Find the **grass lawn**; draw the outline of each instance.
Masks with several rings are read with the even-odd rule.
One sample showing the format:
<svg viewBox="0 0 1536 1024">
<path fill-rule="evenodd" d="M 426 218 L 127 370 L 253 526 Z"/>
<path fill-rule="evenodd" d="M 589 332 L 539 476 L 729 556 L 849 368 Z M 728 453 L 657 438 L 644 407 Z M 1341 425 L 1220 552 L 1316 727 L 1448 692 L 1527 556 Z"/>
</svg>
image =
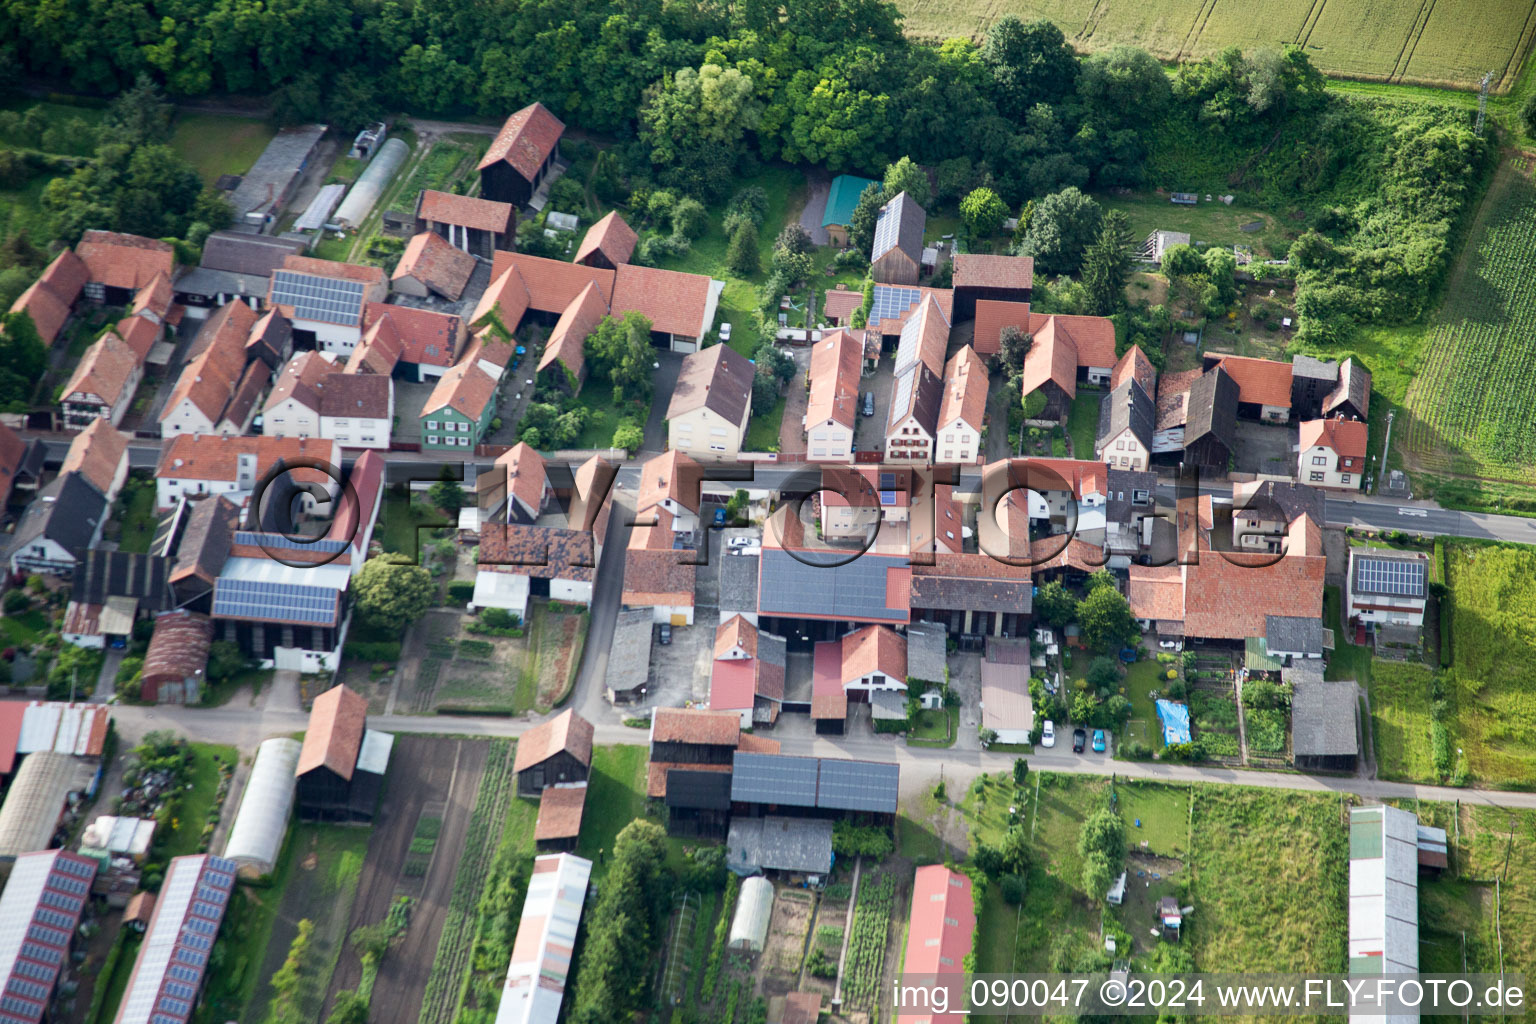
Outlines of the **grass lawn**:
<svg viewBox="0 0 1536 1024">
<path fill-rule="evenodd" d="M 1274 247 L 1283 241 L 1286 229 L 1273 214 L 1251 207 L 1203 202 L 1194 207 L 1173 205 L 1166 196 L 1144 195 L 1127 196 L 1098 194 L 1093 197 L 1106 210 L 1121 210 L 1129 219 L 1132 237 L 1139 243 L 1156 229 L 1190 233 L 1192 243 L 1227 246 L 1236 245 L 1252 245 L 1256 256 L 1268 257 L 1274 254 Z M 1256 231 L 1243 231 L 1241 227 L 1256 223 L 1264 225 Z"/>
<path fill-rule="evenodd" d="M 1104 392 L 1081 385 L 1070 407 L 1067 429 L 1073 445 L 1073 458 L 1093 460 L 1100 411 L 1100 405 Z"/>
<path fill-rule="evenodd" d="M 899 814 L 896 820 L 895 833 L 897 853 L 917 865 L 922 865 L 942 862 L 944 858 L 944 845 L 936 834 L 921 823 L 904 814 Z"/>
<path fill-rule="evenodd" d="M 1130 738 L 1147 745 L 1154 750 L 1162 748 L 1162 734 L 1158 722 L 1155 703 L 1150 696 L 1150 692 L 1166 690 L 1167 681 L 1163 677 L 1168 667 L 1150 659 L 1144 659 L 1128 665 L 1125 680 L 1126 694 L 1132 705 L 1132 716 L 1126 730 Z"/>
<path fill-rule="evenodd" d="M 587 415 L 586 423 L 581 433 L 571 445 L 576 449 L 607 448 L 611 446 L 615 430 L 625 417 L 624 411 L 613 403 L 611 387 L 605 385 L 600 381 L 592 381 L 575 400 L 577 406 L 584 409 Z"/>
<path fill-rule="evenodd" d="M 909 745 L 933 747 L 951 747 L 956 739 L 958 729 L 959 709 L 952 707 L 935 710 L 920 710 L 912 721 L 907 737 Z"/>
<path fill-rule="evenodd" d="M 423 527 L 450 527 L 455 525 L 435 509 L 413 501 L 406 495 L 391 489 L 386 492 L 381 510 L 379 534 L 385 552 L 405 554 L 419 561 L 419 529 Z"/>
<path fill-rule="evenodd" d="M 0 616 L 0 635 L 6 646 L 26 647 L 36 642 L 49 628 L 49 621 L 42 611 L 34 608 L 17 614 Z"/>
<path fill-rule="evenodd" d="M 188 745 L 194 757 L 186 775 L 191 788 L 181 793 L 174 828 L 157 830 L 155 838 L 156 856 L 166 859 L 199 852 L 201 833 L 207 813 L 214 808 L 218 786 L 220 762 L 235 762 L 239 752 L 231 746 L 192 742 Z"/>
<path fill-rule="evenodd" d="M 129 495 L 126 514 L 121 518 L 120 551 L 135 553 L 147 553 L 159 525 L 155 513 L 156 488 L 151 484 L 133 489 Z"/>
<path fill-rule="evenodd" d="M 1425 665 L 1383 661 L 1373 664 L 1369 689 L 1372 720 L 1373 747 L 1378 766 L 1378 777 L 1391 780 L 1431 783 L 1440 782 L 1434 761 L 1431 737 L 1433 699 L 1431 693 L 1432 672 Z"/>
<path fill-rule="evenodd" d="M 634 819 L 645 816 L 647 748 L 639 745 L 609 745 L 594 748 L 587 800 L 577 850 L 579 855 L 595 861 L 594 873 L 600 875 L 606 872 L 606 852 L 611 852 L 617 834 Z"/>
<path fill-rule="evenodd" d="M 1189 791 L 1187 787 L 1135 780 L 1129 780 L 1117 786 L 1118 809 L 1125 823 L 1127 847 L 1135 851 L 1143 840 L 1148 844 L 1148 852 L 1164 856 L 1182 858 L 1189 853 Z"/>
<path fill-rule="evenodd" d="M 263 685 L 269 683 L 275 673 L 273 669 L 250 668 L 242 671 L 219 683 L 205 683 L 201 692 L 201 699 L 198 706 L 207 707 L 223 706 L 242 686 L 251 686 L 253 696 L 259 693 Z M 354 636 L 361 625 L 353 625 Z"/>
<path fill-rule="evenodd" d="M 248 171 L 276 133 L 266 120 L 242 118 L 223 115 L 186 113 L 177 116 L 170 145 L 174 151 L 194 167 L 208 184 L 213 184 L 222 174 L 243 175 Z"/>
<path fill-rule="evenodd" d="M 766 413 L 754 412 L 749 421 L 745 442 L 745 450 L 775 452 L 779 449 L 780 431 L 786 403 L 785 398 L 781 396 L 773 408 Z"/>
</svg>

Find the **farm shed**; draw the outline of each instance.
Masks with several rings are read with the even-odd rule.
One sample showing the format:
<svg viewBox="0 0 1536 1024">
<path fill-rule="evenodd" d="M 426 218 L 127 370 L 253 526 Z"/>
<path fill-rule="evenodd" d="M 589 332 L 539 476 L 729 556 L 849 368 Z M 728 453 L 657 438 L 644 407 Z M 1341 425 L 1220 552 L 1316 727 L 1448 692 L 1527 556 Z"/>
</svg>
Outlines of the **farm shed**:
<svg viewBox="0 0 1536 1024">
<path fill-rule="evenodd" d="M 915 976 L 934 976 L 964 972 L 964 958 L 971 952 L 976 925 L 976 917 L 971 878 L 941 865 L 928 865 L 917 869 L 914 879 L 903 973 Z M 929 1024 L 959 1024 L 964 1019 L 962 1014 L 933 1014 Z"/>
<path fill-rule="evenodd" d="M 571 785 L 551 786 L 543 791 L 537 816 L 534 837 L 536 849 L 540 852 L 568 852 L 574 850 L 579 836 L 587 792 L 587 784 L 583 782 Z"/>
<path fill-rule="evenodd" d="M 229 198 L 235 222 L 255 226 L 265 226 L 280 213 L 327 129 L 327 125 L 307 125 L 280 130 L 238 183 Z"/>
<path fill-rule="evenodd" d="M 259 877 L 272 871 L 282 847 L 294 801 L 297 783 L 296 772 L 302 746 L 300 742 L 291 738 L 271 738 L 260 744 L 237 814 L 225 845 L 224 856 L 237 865 L 238 873 L 244 877 Z"/>
<path fill-rule="evenodd" d="M 831 183 L 821 226 L 827 231 L 831 244 L 841 247 L 849 245 L 849 231 L 853 212 L 865 189 L 877 183 L 870 179 L 852 175 L 838 175 Z"/>
<path fill-rule="evenodd" d="M 367 701 L 342 684 L 316 697 L 295 771 L 300 818 L 304 820 L 365 822 L 371 820 L 387 767 L 393 735 L 366 729 Z"/>
<path fill-rule="evenodd" d="M 1420 825 L 1417 829 L 1418 863 L 1421 874 L 1429 874 L 1437 876 L 1448 867 L 1448 842 L 1447 833 L 1444 828 Z"/>
<path fill-rule="evenodd" d="M 235 884 L 235 864 L 225 859 L 204 854 L 173 858 L 169 863 L 150 924 L 141 945 L 114 1024 L 185 1024 L 190 1018 L 210 960 L 208 952 L 214 944 Z"/>
<path fill-rule="evenodd" d="M 1324 682 L 1308 681 L 1294 684 L 1292 702 L 1292 745 L 1295 766 L 1300 770 L 1351 772 L 1355 770 L 1359 751 L 1357 725 L 1357 687 L 1353 681 Z"/>
<path fill-rule="evenodd" d="M 1349 827 L 1349 899 L 1348 972 L 1352 975 L 1412 973 L 1418 970 L 1418 908 L 1417 904 L 1418 856 L 1417 818 L 1413 813 L 1389 806 L 1351 807 Z"/>
<path fill-rule="evenodd" d="M 495 1024 L 557 1024 L 593 862 L 567 853 L 535 857 Z"/>
<path fill-rule="evenodd" d="M 830 871 L 834 860 L 832 845 L 833 825 L 832 820 L 779 817 L 750 818 L 738 816 L 732 819 L 727 839 L 727 866 L 737 875 L 748 876 L 767 871 L 780 871 L 795 874 L 823 875 Z"/>
<path fill-rule="evenodd" d="M 756 953 L 762 952 L 769 927 L 774 897 L 774 888 L 771 882 L 760 876 L 747 878 L 741 887 L 729 935 L 728 948 Z"/>
<path fill-rule="evenodd" d="M 405 163 L 410 154 L 409 147 L 401 140 L 397 138 L 386 141 L 355 183 L 335 213 L 334 222 L 345 227 L 358 228 L 370 213 L 394 176 Z"/>
<path fill-rule="evenodd" d="M 667 772 L 664 802 L 667 809 L 667 827 L 669 835 L 696 838 L 721 838 L 725 836 L 730 818 L 731 775 L 727 772 L 700 770 L 673 767 Z"/>
<path fill-rule="evenodd" d="M 204 677 L 213 635 L 213 624 L 206 616 L 183 609 L 178 609 L 156 615 L 154 630 L 143 662 L 141 698 L 149 702 L 191 704 L 197 701 Z"/>
<path fill-rule="evenodd" d="M 91 785 L 95 769 L 93 765 L 59 753 L 45 751 L 27 755 L 11 784 L 0 812 L 0 870 L 21 854 L 48 848 L 71 794 L 84 791 Z"/>
<path fill-rule="evenodd" d="M 1005 639 L 990 637 L 986 640 L 985 655 L 980 667 L 982 727 L 996 732 L 999 744 L 1027 744 L 1033 726 L 1034 714 L 1029 692 L 1030 648 L 1028 639 Z"/>
<path fill-rule="evenodd" d="M 125 856 L 141 864 L 149 850 L 157 824 L 151 819 L 145 819 L 105 815 L 98 817 L 83 830 L 78 848 L 82 854 L 103 862 L 113 856 Z"/>
<path fill-rule="evenodd" d="M 17 861 L 0 901 L 0 921 L 8 931 L 0 948 L 0 989 L 5 995 L 0 1007 L 6 1024 L 35 1024 L 45 1016 L 62 965 L 69 955 L 71 941 L 85 905 L 97 869 L 94 861 L 66 851 L 53 850 L 22 855 Z"/>
<path fill-rule="evenodd" d="M 519 796 L 533 797 L 548 787 L 587 781 L 592 753 L 593 725 L 569 708 L 558 716 L 529 730 L 518 742 L 514 765 Z"/>
</svg>

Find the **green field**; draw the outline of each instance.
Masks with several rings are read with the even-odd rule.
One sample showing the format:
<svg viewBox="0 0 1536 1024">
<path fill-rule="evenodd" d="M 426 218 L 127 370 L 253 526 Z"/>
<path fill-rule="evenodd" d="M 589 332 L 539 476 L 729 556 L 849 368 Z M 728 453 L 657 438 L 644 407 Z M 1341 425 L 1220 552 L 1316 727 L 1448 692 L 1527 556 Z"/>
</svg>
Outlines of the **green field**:
<svg viewBox="0 0 1536 1024">
<path fill-rule="evenodd" d="M 1380 779 L 1430 783 L 1439 782 L 1432 750 L 1431 733 L 1432 714 L 1431 671 L 1422 664 L 1377 661 L 1372 663 L 1369 684 L 1374 750 Z"/>
<path fill-rule="evenodd" d="M 243 175 L 248 171 L 276 133 L 266 120 L 242 118 L 217 114 L 199 114 L 183 113 L 176 118 L 170 146 L 196 170 L 208 184 L 213 184 L 222 174 Z"/>
<path fill-rule="evenodd" d="M 1445 303 L 1429 328 L 1416 379 L 1406 394 L 1406 413 L 1396 424 L 1415 469 L 1526 482 L 1536 481 L 1536 391 L 1528 385 L 1536 368 L 1536 190 L 1528 157 L 1508 160 L 1499 168 L 1470 233 L 1466 250 L 1447 286 Z"/>
<path fill-rule="evenodd" d="M 577 850 L 581 856 L 594 860 L 596 875 L 604 872 L 605 851 L 611 851 L 617 834 L 631 821 L 645 814 L 647 748 L 636 744 L 594 747 L 588 793 Z"/>
<path fill-rule="evenodd" d="M 958 35 L 980 38 L 995 18 L 1010 13 L 1026 21 L 1043 18 L 1058 24 L 1070 43 L 1084 51 L 1120 44 L 1138 45 L 1163 60 L 1206 58 L 1232 45 L 1246 49 L 1301 44 L 1314 64 L 1324 73 L 1346 78 L 1474 87 L 1484 72 L 1493 71 L 1499 92 L 1513 84 L 1534 33 L 1530 0 L 1373 0 L 1369 4 L 1336 0 L 1274 0 L 1258 5 L 1237 0 L 1102 0 L 1089 4 L 1066 0 L 903 0 L 898 3 L 909 35 L 935 40 Z"/>
<path fill-rule="evenodd" d="M 1230 246 L 1247 245 L 1252 247 L 1257 258 L 1271 257 L 1285 236 L 1285 228 L 1273 214 L 1256 208 L 1212 202 L 1191 206 L 1174 206 L 1166 196 L 1151 194 L 1117 195 L 1105 193 L 1093 196 L 1104 210 L 1119 210 L 1127 215 L 1132 236 L 1138 244 L 1156 229 L 1189 233 L 1193 244 Z M 1243 226 L 1262 224 L 1257 230 L 1243 231 Z"/>
</svg>

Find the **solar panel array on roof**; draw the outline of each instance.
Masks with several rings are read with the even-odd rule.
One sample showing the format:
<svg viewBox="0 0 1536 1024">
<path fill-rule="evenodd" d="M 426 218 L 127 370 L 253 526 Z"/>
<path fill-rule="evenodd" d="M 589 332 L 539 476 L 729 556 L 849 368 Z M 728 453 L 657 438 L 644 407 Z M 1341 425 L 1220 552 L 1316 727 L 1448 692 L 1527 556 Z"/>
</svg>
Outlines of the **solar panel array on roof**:
<svg viewBox="0 0 1536 1024">
<path fill-rule="evenodd" d="M 321 538 L 310 541 L 273 532 L 235 531 L 235 543 L 269 548 L 279 548 L 312 551 L 322 553 L 338 553 L 347 549 L 349 542 L 337 540 Z"/>
<path fill-rule="evenodd" d="M 759 612 L 771 615 L 822 616 L 854 621 L 906 622 L 910 614 L 905 608 L 893 609 L 887 606 L 887 575 L 889 568 L 906 566 L 906 559 L 865 553 L 842 565 L 809 564 L 782 550 L 764 549 L 759 575 Z M 848 559 L 847 551 L 825 552 L 826 561 Z M 818 561 L 823 552 L 796 552 L 809 561 Z"/>
<path fill-rule="evenodd" d="M 889 251 L 898 244 L 901 224 L 902 203 L 906 201 L 898 197 L 883 206 L 878 216 L 872 248 L 872 260 L 878 260 L 880 256 Z"/>
<path fill-rule="evenodd" d="M 816 807 L 817 800 L 818 758 L 810 757 L 736 752 L 731 779 L 731 798 L 733 802 L 768 803 L 783 806 Z"/>
<path fill-rule="evenodd" d="M 831 759 L 821 759 L 817 799 L 817 807 L 830 809 L 892 813 L 896 812 L 899 784 L 899 768 L 897 764 Z"/>
<path fill-rule="evenodd" d="M 729 810 L 732 791 L 732 775 L 723 772 L 703 771 L 674 768 L 667 773 L 666 806 L 690 809 Z"/>
<path fill-rule="evenodd" d="M 212 615 L 284 621 L 329 626 L 335 622 L 338 596 L 336 591 L 331 588 L 226 578 L 217 580 L 212 611 Z"/>
<path fill-rule="evenodd" d="M 1424 596 L 1425 563 L 1421 561 L 1410 561 L 1357 557 L 1357 590 L 1371 593 L 1415 597 Z"/>
<path fill-rule="evenodd" d="M 906 415 L 910 405 L 914 386 L 917 379 L 917 372 L 907 372 L 896 378 L 895 383 L 895 389 L 891 405 L 891 421 L 893 425 Z"/>
<path fill-rule="evenodd" d="M 898 319 L 919 302 L 922 293 L 917 288 L 875 284 L 873 288 L 871 310 L 867 321 L 873 326 L 883 319 Z"/>
<path fill-rule="evenodd" d="M 275 304 L 290 305 L 294 310 L 294 318 L 352 326 L 360 323 L 364 286 L 361 282 L 317 276 L 286 270 L 276 270 L 273 275 L 272 300 Z"/>
</svg>

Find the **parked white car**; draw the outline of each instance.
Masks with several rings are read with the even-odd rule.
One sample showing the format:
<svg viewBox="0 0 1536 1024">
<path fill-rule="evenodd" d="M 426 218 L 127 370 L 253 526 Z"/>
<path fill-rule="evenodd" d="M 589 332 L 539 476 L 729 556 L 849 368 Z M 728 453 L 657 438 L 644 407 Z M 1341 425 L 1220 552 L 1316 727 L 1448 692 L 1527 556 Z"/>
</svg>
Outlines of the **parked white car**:
<svg viewBox="0 0 1536 1024">
<path fill-rule="evenodd" d="M 1044 722 L 1041 741 L 1041 747 L 1050 748 L 1054 747 L 1056 741 L 1055 734 L 1054 725 L 1052 721 L 1048 720 Z"/>
<path fill-rule="evenodd" d="M 719 332 L 719 339 L 721 343 L 727 343 L 730 339 L 733 325 L 729 322 L 722 322 Z"/>
<path fill-rule="evenodd" d="M 758 545 L 761 542 L 756 538 L 749 536 L 737 536 L 729 540 L 728 545 L 729 549 L 740 549 L 747 548 Z"/>
</svg>

